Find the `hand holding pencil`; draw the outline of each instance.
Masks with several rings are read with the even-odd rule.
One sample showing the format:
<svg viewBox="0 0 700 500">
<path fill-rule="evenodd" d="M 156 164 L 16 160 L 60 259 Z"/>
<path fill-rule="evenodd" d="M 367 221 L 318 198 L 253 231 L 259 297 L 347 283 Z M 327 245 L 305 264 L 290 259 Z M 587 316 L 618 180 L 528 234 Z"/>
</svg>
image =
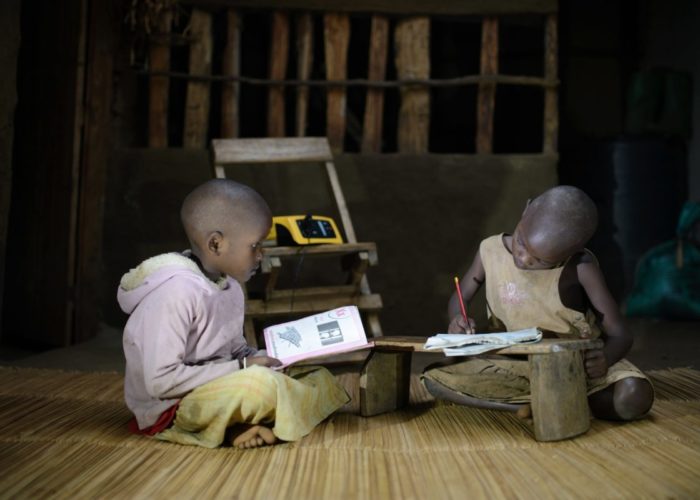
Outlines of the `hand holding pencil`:
<svg viewBox="0 0 700 500">
<path fill-rule="evenodd" d="M 475 322 L 469 318 L 466 306 L 463 299 L 458 277 L 454 276 L 454 280 L 457 298 L 460 308 L 461 315 L 457 315 L 452 319 L 448 328 L 448 333 L 459 333 L 463 332 L 469 334 L 475 334 Z"/>
</svg>

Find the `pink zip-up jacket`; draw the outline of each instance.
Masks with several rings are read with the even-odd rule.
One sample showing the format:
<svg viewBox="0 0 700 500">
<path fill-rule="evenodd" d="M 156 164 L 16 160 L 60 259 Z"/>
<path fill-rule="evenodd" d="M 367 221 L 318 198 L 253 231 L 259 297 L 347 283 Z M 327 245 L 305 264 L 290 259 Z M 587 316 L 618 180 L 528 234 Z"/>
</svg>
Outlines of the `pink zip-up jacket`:
<svg viewBox="0 0 700 500">
<path fill-rule="evenodd" d="M 169 253 L 148 259 L 122 277 L 117 295 L 122 310 L 130 315 L 123 332 L 123 345 L 126 362 L 124 391 L 126 403 L 135 416 L 141 430 L 154 424 L 161 413 L 172 406 L 193 389 L 219 377 L 240 369 L 242 358 L 255 354 L 256 350 L 248 346 L 243 335 L 244 309 L 245 303 L 243 291 L 239 283 L 228 277 L 214 283 L 205 276 L 194 262 L 183 254 Z"/>
</svg>

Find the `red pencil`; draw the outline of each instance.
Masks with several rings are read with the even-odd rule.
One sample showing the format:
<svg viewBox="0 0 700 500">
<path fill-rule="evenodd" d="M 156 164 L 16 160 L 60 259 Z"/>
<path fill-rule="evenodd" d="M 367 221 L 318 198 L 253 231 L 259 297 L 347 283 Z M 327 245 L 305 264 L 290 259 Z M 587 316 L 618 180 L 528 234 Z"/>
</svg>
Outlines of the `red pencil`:
<svg viewBox="0 0 700 500">
<path fill-rule="evenodd" d="M 469 324 L 468 317 L 463 299 L 459 283 L 459 279 L 455 275 L 454 280 L 461 310 L 461 312 L 465 321 L 467 328 L 469 328 Z"/>
</svg>

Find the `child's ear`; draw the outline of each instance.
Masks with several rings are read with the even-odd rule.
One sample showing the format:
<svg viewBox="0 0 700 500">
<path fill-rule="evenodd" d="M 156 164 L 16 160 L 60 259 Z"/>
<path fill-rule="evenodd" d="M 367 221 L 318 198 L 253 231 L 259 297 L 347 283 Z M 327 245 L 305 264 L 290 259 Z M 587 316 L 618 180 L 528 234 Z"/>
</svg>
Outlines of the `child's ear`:
<svg viewBox="0 0 700 500">
<path fill-rule="evenodd" d="M 522 213 L 522 215 L 523 217 L 526 213 L 532 201 L 532 198 L 528 198 L 525 205 L 524 209 Z"/>
<path fill-rule="evenodd" d="M 224 242 L 222 233 L 218 231 L 214 231 L 207 237 L 206 247 L 209 252 L 217 256 L 221 254 L 223 247 Z"/>
</svg>

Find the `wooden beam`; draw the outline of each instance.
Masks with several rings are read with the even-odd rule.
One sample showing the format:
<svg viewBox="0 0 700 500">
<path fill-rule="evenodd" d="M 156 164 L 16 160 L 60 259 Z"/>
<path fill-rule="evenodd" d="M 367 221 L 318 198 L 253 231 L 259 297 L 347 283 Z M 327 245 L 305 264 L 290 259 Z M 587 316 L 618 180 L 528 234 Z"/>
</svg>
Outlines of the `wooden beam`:
<svg viewBox="0 0 700 500">
<path fill-rule="evenodd" d="M 496 87 L 494 83 L 479 84 L 477 102 L 477 126 L 476 153 L 493 153 L 493 122 Z M 494 17 L 485 17 L 482 22 L 482 31 L 480 73 L 484 75 L 493 75 L 498 73 L 498 19 Z"/>
<path fill-rule="evenodd" d="M 208 82 L 190 81 L 187 86 L 184 137 L 184 147 L 199 148 L 205 147 L 206 143 L 208 130 L 210 95 L 210 86 Z M 210 74 L 212 58 L 212 15 L 202 10 L 196 9 L 192 11 L 190 22 L 190 35 L 195 39 L 190 47 L 189 70 L 190 74 Z"/>
<path fill-rule="evenodd" d="M 271 79 L 280 80 L 285 79 L 287 70 L 289 47 L 289 13 L 275 10 L 272 14 L 270 51 L 269 60 L 269 75 Z M 285 137 L 285 102 L 283 86 L 272 86 L 268 88 L 267 127 L 267 136 L 272 137 Z"/>
<path fill-rule="evenodd" d="M 376 88 L 367 88 L 362 142 L 361 153 L 380 153 L 382 145 L 384 90 Z M 379 81 L 384 80 L 386 72 L 386 67 L 388 47 L 389 23 L 385 16 L 373 15 L 371 23 L 368 76 L 368 80 Z"/>
<path fill-rule="evenodd" d="M 165 76 L 152 76 L 149 80 L 148 134 L 148 147 L 153 148 L 164 148 L 168 146 L 168 115 L 169 93 L 169 78 Z M 151 71 L 170 71 L 170 45 L 167 40 L 171 30 L 173 16 L 171 9 L 163 12 L 156 22 L 156 31 L 149 41 L 149 67 Z"/>
<path fill-rule="evenodd" d="M 73 341 L 79 342 L 95 336 L 98 327 L 99 313 L 98 294 L 101 274 L 103 221 L 103 203 L 105 192 L 107 166 L 110 160 L 112 149 L 111 136 L 111 111 L 114 61 L 121 17 L 116 6 L 117 2 L 112 0 L 107 7 L 96 0 L 91 0 L 89 6 L 88 41 L 85 118 L 83 151 L 80 175 L 77 247 L 75 323 Z"/>
<path fill-rule="evenodd" d="M 222 56 L 222 74 L 229 76 L 240 76 L 240 62 L 241 52 L 240 41 L 241 27 L 240 18 L 237 11 L 229 8 L 226 13 L 226 42 Z M 233 81 L 222 83 L 221 112 L 221 136 L 225 138 L 235 138 L 239 136 L 239 101 L 240 83 Z"/>
<path fill-rule="evenodd" d="M 380 295 L 376 294 L 348 296 L 344 294 L 335 296 L 320 296 L 310 297 L 302 296 L 296 297 L 293 303 L 287 298 L 266 301 L 255 299 L 246 301 L 246 316 L 254 317 L 265 317 L 301 314 L 312 314 L 325 311 L 347 305 L 356 305 L 361 312 L 370 311 L 378 311 L 382 309 L 382 300 Z"/>
<path fill-rule="evenodd" d="M 369 264 L 372 266 L 377 265 L 377 255 L 376 244 L 373 242 L 363 242 L 359 243 L 330 244 L 312 245 L 304 247 L 303 255 L 345 256 L 354 254 L 358 252 L 367 253 L 369 257 Z M 262 247 L 263 258 L 267 257 L 271 258 L 276 257 L 299 256 L 299 247 L 275 246 L 271 247 Z"/>
<path fill-rule="evenodd" d="M 326 169 L 329 181 L 340 215 L 347 242 L 350 243 L 357 243 L 357 240 L 353 224 L 346 203 L 335 167 L 333 162 L 326 162 Z"/>
<path fill-rule="evenodd" d="M 558 130 L 559 126 L 558 113 L 558 91 L 556 87 L 546 87 L 544 91 L 544 110 L 543 153 L 555 153 L 558 148 Z M 557 25 L 557 14 L 551 14 L 547 16 L 545 28 L 545 47 L 544 62 L 545 78 L 553 81 L 557 79 L 557 54 L 558 48 Z"/>
<path fill-rule="evenodd" d="M 5 284 L 6 253 L 7 247 L 13 167 L 13 144 L 15 136 L 15 111 L 17 103 L 17 62 L 21 37 L 20 32 L 20 22 L 21 0 L 13 0 L 0 3 L 0 27 L 3 46 L 0 50 L 4 64 L 3 73 L 3 85 L 0 85 L 0 318 L 3 318 L 3 292 Z M 3 321 L 0 321 L 0 338 L 2 338 Z M 8 340 L 9 335 L 3 338 Z"/>
<path fill-rule="evenodd" d="M 589 349 L 601 348 L 603 344 L 601 340 L 595 339 L 576 339 L 544 338 L 536 343 L 529 343 L 517 344 L 499 349 L 497 353 L 507 355 L 548 354 L 567 351 L 572 352 Z M 403 351 L 440 353 L 440 349 L 433 349 L 429 350 L 424 347 L 428 337 L 408 335 L 398 336 L 393 336 L 380 337 L 373 339 L 376 348 L 380 350 L 391 351 Z"/>
<path fill-rule="evenodd" d="M 346 14 L 326 13 L 324 17 L 324 38 L 326 73 L 327 80 L 345 80 L 347 73 L 347 57 L 350 35 L 350 23 L 349 18 Z M 346 89 L 330 87 L 327 91 L 327 135 L 331 148 L 335 153 L 343 150 L 346 125 Z"/>
<path fill-rule="evenodd" d="M 213 160 L 214 165 L 268 163 L 323 162 L 332 160 L 332 155 L 325 137 L 309 137 L 307 138 L 258 138 L 230 140 L 222 139 L 216 139 L 212 140 Z"/>
<path fill-rule="evenodd" d="M 77 290 L 77 285 L 79 278 L 77 271 L 79 263 L 79 254 L 77 249 L 79 230 L 78 225 L 81 193 L 80 188 L 80 180 L 82 160 L 82 152 L 84 145 L 83 132 L 86 121 L 86 101 L 87 69 L 86 65 L 87 51 L 89 0 L 80 0 L 80 25 L 77 56 L 76 73 L 75 104 L 72 162 L 70 172 L 71 184 L 72 182 L 70 201 L 70 218 L 68 236 L 68 264 L 67 268 L 68 286 L 65 327 L 69 334 L 68 343 L 72 343 L 77 338 L 89 338 L 98 332 L 95 324 L 95 329 L 88 325 L 85 331 L 76 336 L 76 295 L 71 296 L 70 290 Z M 103 256 L 102 247 L 100 245 L 99 254 L 101 260 Z M 104 226 L 104 222 L 100 221 L 100 226 Z"/>
<path fill-rule="evenodd" d="M 444 14 L 455 15 L 491 15 L 558 12 L 558 0 L 404 0 L 400 1 L 392 0 L 182 0 L 183 4 L 205 7 L 231 7 L 276 8 L 344 12 L 366 12 L 411 15 L 440 15 Z"/>
<path fill-rule="evenodd" d="M 397 24 L 395 31 L 395 60 L 398 77 L 402 79 L 407 78 L 428 78 L 430 74 L 430 21 L 428 17 L 415 17 L 400 20 Z M 398 146 L 399 152 L 412 153 L 423 153 L 428 152 L 430 113 L 430 95 L 428 87 L 402 87 L 400 91 L 401 99 L 398 128 Z"/>
<path fill-rule="evenodd" d="M 297 78 L 301 80 L 307 80 L 310 78 L 313 60 L 313 23 L 310 13 L 300 13 L 297 18 Z M 309 95 L 309 86 L 299 86 L 296 90 L 296 116 L 295 133 L 297 137 L 302 137 L 306 136 Z"/>
</svg>

